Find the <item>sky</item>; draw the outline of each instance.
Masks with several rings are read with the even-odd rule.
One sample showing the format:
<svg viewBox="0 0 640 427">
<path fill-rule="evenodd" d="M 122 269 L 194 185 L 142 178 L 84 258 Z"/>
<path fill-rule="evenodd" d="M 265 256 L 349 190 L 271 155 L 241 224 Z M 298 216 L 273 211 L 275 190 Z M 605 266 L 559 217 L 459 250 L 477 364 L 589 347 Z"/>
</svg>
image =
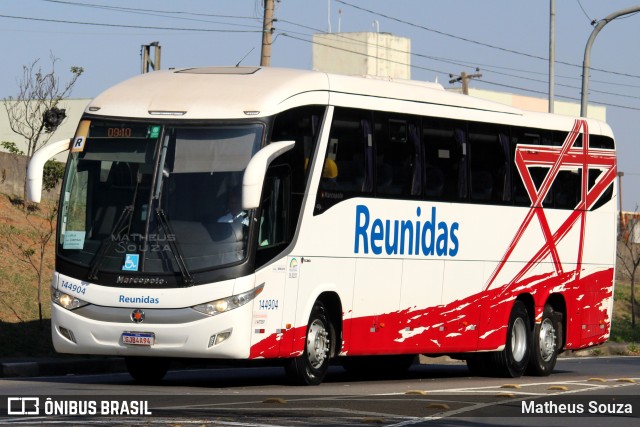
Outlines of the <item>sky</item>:
<svg viewBox="0 0 640 427">
<path fill-rule="evenodd" d="M 69 79 L 71 66 L 81 66 L 86 70 L 75 85 L 71 98 L 91 98 L 113 85 L 141 72 L 141 46 L 156 41 L 162 46 L 161 68 L 221 65 L 260 65 L 263 0 L 14 0 L 0 0 L 0 48 L 3 55 L 0 67 L 0 99 L 17 96 L 22 67 L 38 59 L 44 71 L 50 71 L 50 56 L 57 58 L 56 71 L 62 83 Z M 276 2 L 274 39 L 271 66 L 311 69 L 312 34 L 318 32 L 357 32 L 378 30 L 411 39 L 411 78 L 417 80 L 437 81 L 449 88 L 449 74 L 472 73 L 479 67 L 482 77 L 471 82 L 470 87 L 548 98 L 550 1 L 500 0 L 300 0 L 281 0 Z M 640 50 L 638 44 L 640 29 L 640 13 L 619 18 L 607 24 L 596 38 L 591 54 L 591 72 L 589 102 L 607 106 L 607 121 L 616 135 L 618 151 L 618 170 L 624 172 L 622 183 L 623 211 L 640 210 Z M 586 43 L 593 30 L 592 23 L 618 11 L 640 5 L 632 0 L 557 0 L 555 39 L 555 99 L 580 103 L 582 66 Z"/>
</svg>

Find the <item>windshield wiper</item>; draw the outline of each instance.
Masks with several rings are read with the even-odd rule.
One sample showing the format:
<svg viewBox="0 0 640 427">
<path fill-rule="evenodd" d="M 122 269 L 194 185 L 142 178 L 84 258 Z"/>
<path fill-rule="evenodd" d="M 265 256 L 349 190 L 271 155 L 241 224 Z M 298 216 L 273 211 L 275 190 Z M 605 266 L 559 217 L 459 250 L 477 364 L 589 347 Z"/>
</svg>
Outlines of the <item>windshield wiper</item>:
<svg viewBox="0 0 640 427">
<path fill-rule="evenodd" d="M 175 238 L 171 239 L 168 239 L 168 244 L 171 252 L 181 273 L 185 286 L 191 286 L 194 282 L 184 260 L 184 257 L 177 243 Z M 168 221 L 165 213 L 163 209 L 159 207 L 156 209 L 156 213 L 159 225 L 162 227 L 166 236 L 175 236 L 175 235 Z"/>
<path fill-rule="evenodd" d="M 136 174 L 136 184 L 130 205 L 125 206 L 118 220 L 113 227 L 109 237 L 103 240 L 92 264 L 89 274 L 89 280 L 95 281 L 98 279 L 97 274 L 103 262 L 106 255 L 125 229 L 127 228 L 127 233 L 129 233 L 131 228 L 131 221 L 133 217 L 133 213 L 137 198 L 139 185 L 142 179 L 139 170 Z M 127 223 L 126 227 L 123 224 Z"/>
<path fill-rule="evenodd" d="M 97 274 L 102 264 L 107 253 L 111 248 L 122 233 L 125 227 L 123 226 L 132 216 L 134 208 L 132 205 L 125 206 L 118 220 L 113 227 L 109 237 L 105 238 L 102 242 L 92 264 L 88 279 L 94 281 L 98 279 Z"/>
</svg>

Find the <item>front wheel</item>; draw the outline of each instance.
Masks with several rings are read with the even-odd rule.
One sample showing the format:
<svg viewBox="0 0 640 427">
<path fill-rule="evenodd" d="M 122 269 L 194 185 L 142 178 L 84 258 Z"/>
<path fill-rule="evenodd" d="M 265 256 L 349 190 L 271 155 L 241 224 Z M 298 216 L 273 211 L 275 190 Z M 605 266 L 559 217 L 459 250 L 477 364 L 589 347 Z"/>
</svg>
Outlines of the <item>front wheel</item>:
<svg viewBox="0 0 640 427">
<path fill-rule="evenodd" d="M 504 350 L 492 354 L 493 369 L 497 375 L 501 376 L 514 378 L 522 376 L 528 366 L 531 350 L 531 335 L 530 319 L 525 305 L 520 301 L 515 301 L 510 315 L 505 346 Z"/>
<path fill-rule="evenodd" d="M 554 311 L 550 305 L 545 305 L 540 324 L 535 325 L 533 339 L 533 349 L 527 372 L 530 374 L 540 376 L 548 376 L 554 369 L 559 351 L 562 344 L 562 324 L 561 320 L 562 314 Z"/>
<path fill-rule="evenodd" d="M 317 385 L 321 383 L 327 372 L 329 365 L 329 361 L 332 354 L 332 346 L 335 341 L 335 334 L 334 329 L 328 319 L 328 313 L 323 303 L 317 300 L 311 312 L 308 324 L 303 354 L 291 360 L 285 369 L 289 377 L 296 383 L 303 385 Z"/>
</svg>

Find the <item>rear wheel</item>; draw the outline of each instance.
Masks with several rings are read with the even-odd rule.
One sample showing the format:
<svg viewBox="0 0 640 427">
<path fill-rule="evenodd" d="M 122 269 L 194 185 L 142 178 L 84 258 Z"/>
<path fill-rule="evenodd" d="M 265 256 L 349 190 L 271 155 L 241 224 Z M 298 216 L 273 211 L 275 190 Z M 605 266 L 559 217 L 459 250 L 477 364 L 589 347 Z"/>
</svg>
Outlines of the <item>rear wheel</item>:
<svg viewBox="0 0 640 427">
<path fill-rule="evenodd" d="M 510 315 L 507 333 L 505 348 L 501 351 L 492 354 L 491 359 L 495 373 L 500 376 L 509 377 L 513 378 L 522 376 L 528 366 L 531 350 L 531 331 L 530 322 L 527 310 L 524 304 L 520 301 L 515 301 Z"/>
<path fill-rule="evenodd" d="M 165 358 L 143 357 L 125 357 L 125 364 L 130 375 L 138 382 L 147 384 L 158 382 L 164 378 L 170 366 L 170 359 Z"/>
<path fill-rule="evenodd" d="M 322 302 L 316 301 L 310 315 L 307 330 L 303 354 L 297 357 L 292 359 L 286 367 L 286 371 L 289 377 L 296 383 L 303 385 L 316 385 L 321 383 L 325 376 L 329 366 L 329 361 L 332 354 L 332 346 L 335 341 L 335 334 L 334 329 L 328 319 L 329 317 L 326 308 Z"/>
<path fill-rule="evenodd" d="M 548 376 L 554 369 L 559 351 L 562 344 L 562 334 L 561 313 L 556 313 L 550 305 L 545 305 L 541 322 L 535 326 L 533 337 L 533 348 L 527 372 L 532 375 L 543 376 Z"/>
</svg>

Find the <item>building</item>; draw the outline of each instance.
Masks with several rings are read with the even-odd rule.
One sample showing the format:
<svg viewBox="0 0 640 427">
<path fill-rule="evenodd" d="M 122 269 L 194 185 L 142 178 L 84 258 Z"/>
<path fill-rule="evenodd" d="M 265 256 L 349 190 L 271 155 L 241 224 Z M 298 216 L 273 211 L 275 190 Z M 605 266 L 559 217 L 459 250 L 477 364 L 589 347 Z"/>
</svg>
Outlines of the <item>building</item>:
<svg viewBox="0 0 640 427">
<path fill-rule="evenodd" d="M 322 33 L 313 35 L 313 57 L 312 66 L 314 70 L 337 74 L 383 76 L 398 79 L 410 79 L 410 57 L 411 43 L 410 39 L 393 35 L 389 33 L 371 32 L 356 32 L 352 33 Z"/>
</svg>

